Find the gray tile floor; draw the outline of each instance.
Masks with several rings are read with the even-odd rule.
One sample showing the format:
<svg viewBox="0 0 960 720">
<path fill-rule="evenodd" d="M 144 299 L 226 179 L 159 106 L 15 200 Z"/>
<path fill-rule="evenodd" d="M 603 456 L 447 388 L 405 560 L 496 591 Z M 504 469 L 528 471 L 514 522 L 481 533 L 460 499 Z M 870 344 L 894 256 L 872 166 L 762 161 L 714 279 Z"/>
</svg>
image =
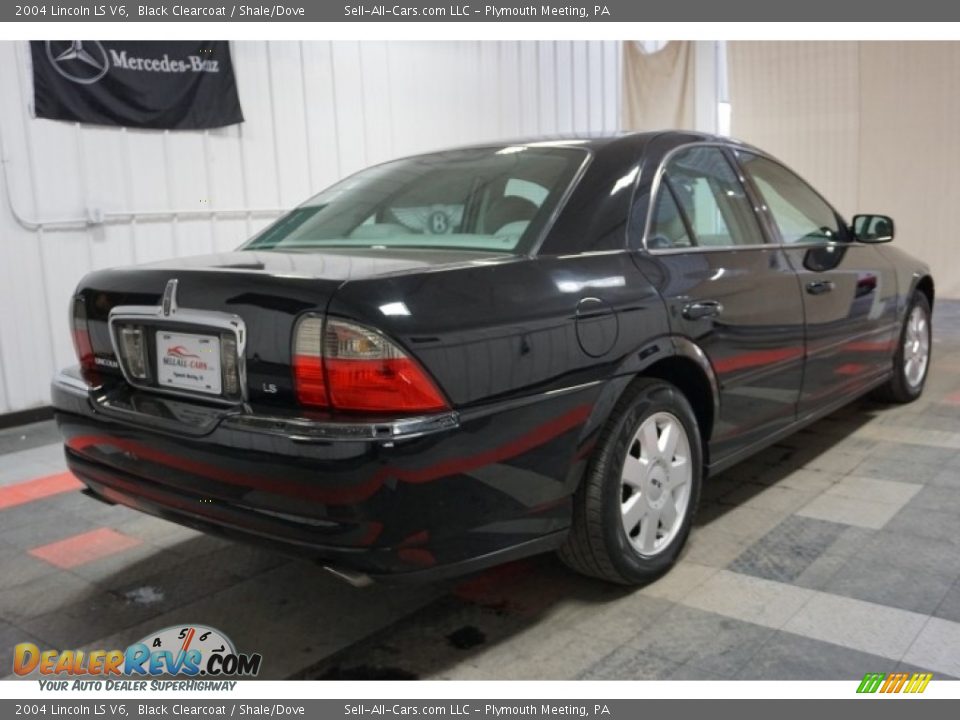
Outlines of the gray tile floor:
<svg viewBox="0 0 960 720">
<path fill-rule="evenodd" d="M 412 588 L 377 587 L 357 589 L 341 584 L 306 562 L 209 537 L 125 509 L 105 507 L 70 490 L 0 510 L 0 657 L 23 640 L 57 648 L 123 646 L 159 628 L 182 622 L 204 623 L 225 630 L 241 649 L 264 653 L 266 678 L 753 679 L 859 679 L 864 673 L 923 668 L 941 678 L 960 676 L 960 302 L 938 302 L 932 372 L 924 398 L 908 406 L 888 407 L 863 399 L 708 482 L 694 532 L 678 566 L 657 582 L 633 591 L 579 578 L 545 555 L 451 583 Z M 50 422 L 0 433 L 0 490 L 66 469 Z M 33 548 L 106 528 L 127 538 L 131 547 L 62 569 L 28 553 Z"/>
</svg>

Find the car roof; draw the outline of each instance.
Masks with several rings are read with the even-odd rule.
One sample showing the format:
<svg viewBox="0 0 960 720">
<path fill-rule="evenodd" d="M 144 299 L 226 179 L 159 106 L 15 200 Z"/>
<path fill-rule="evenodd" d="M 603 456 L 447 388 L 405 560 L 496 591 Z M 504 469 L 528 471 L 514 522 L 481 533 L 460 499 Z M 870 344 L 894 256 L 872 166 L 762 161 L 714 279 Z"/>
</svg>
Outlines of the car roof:
<svg viewBox="0 0 960 720">
<path fill-rule="evenodd" d="M 667 130 L 606 132 L 602 133 L 566 133 L 550 135 L 527 136 L 509 139 L 500 139 L 445 148 L 439 152 L 464 149 L 517 146 L 560 147 L 581 147 L 595 152 L 619 146 L 641 149 L 655 138 L 672 137 L 679 141 L 694 143 L 699 142 L 717 143 L 759 152 L 763 152 L 747 143 L 730 137 L 690 130 L 668 129 Z"/>
<path fill-rule="evenodd" d="M 437 148 L 399 156 L 368 166 L 373 167 L 394 162 L 464 150 L 500 148 L 516 146 L 533 147 L 575 147 L 582 148 L 595 155 L 621 152 L 643 153 L 647 144 L 657 138 L 674 139 L 674 144 L 693 143 L 715 143 L 745 150 L 770 157 L 762 150 L 735 138 L 690 130 L 625 131 L 596 133 L 591 132 L 530 136 L 492 140 Z"/>
</svg>

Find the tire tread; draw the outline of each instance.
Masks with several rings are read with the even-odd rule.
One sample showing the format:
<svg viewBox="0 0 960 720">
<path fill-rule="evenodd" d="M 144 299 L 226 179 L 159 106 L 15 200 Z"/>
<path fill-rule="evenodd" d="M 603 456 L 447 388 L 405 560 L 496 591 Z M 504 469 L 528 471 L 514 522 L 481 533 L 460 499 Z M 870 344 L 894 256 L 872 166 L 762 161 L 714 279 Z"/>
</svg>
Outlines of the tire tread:
<svg viewBox="0 0 960 720">
<path fill-rule="evenodd" d="M 559 558 L 569 567 L 579 573 L 618 584 L 633 585 L 636 581 L 622 573 L 615 564 L 609 548 L 603 537 L 603 497 L 609 464 L 616 461 L 614 454 L 626 415 L 638 396 L 660 385 L 665 391 L 680 392 L 671 385 L 657 378 L 640 378 L 630 385 L 618 401 L 601 431 L 597 441 L 596 450 L 574 499 L 573 522 L 567 539 L 558 551 Z M 691 498 L 691 512 L 695 513 L 698 496 Z"/>
<path fill-rule="evenodd" d="M 929 301 L 923 293 L 915 291 L 908 305 L 900 331 L 897 336 L 897 347 L 893 360 L 893 376 L 885 383 L 874 390 L 872 395 L 879 401 L 890 404 L 904 404 L 916 400 L 922 393 L 926 377 L 917 390 L 912 390 L 907 384 L 903 374 L 903 357 L 904 335 L 906 331 L 906 324 L 915 306 L 919 304 L 923 306 L 926 312 L 928 325 L 932 322 L 932 314 Z M 928 358 L 927 374 L 929 374 L 930 360 Z M 931 342 L 930 346 L 931 360 L 933 347 Z"/>
</svg>

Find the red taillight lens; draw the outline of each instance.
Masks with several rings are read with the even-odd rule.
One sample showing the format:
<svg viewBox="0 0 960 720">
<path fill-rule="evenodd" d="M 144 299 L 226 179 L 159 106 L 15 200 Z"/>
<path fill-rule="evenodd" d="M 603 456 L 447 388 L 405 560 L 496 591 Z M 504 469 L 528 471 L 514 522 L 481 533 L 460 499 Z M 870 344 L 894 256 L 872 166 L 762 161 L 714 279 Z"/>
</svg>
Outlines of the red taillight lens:
<svg viewBox="0 0 960 720">
<path fill-rule="evenodd" d="M 414 361 L 408 358 L 393 358 L 380 360 L 326 360 L 332 405 L 338 408 L 378 412 L 383 411 L 432 411 L 445 409 L 447 405 L 432 383 Z"/>
<path fill-rule="evenodd" d="M 79 363 L 82 377 L 91 385 L 100 385 L 100 379 L 95 360 L 95 356 L 88 328 L 85 303 L 83 297 L 77 297 L 72 301 L 71 316 L 72 334 L 74 346 Z"/>
<path fill-rule="evenodd" d="M 322 322 L 319 318 L 310 317 L 303 320 L 298 327 L 294 357 L 294 374 L 298 400 L 304 405 L 325 406 L 343 410 L 374 412 L 427 412 L 447 409 L 448 405 L 439 390 L 420 365 L 393 343 L 375 331 L 353 323 L 332 319 L 327 321 L 322 343 L 317 340 L 316 333 Z"/>
</svg>

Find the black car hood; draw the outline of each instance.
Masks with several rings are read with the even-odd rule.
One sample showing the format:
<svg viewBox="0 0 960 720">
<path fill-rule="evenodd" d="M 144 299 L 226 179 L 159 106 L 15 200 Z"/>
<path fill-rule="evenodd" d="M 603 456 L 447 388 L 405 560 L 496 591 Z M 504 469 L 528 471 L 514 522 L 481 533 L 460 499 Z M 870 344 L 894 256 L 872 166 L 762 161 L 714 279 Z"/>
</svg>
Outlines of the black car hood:
<svg viewBox="0 0 960 720">
<path fill-rule="evenodd" d="M 138 269 L 148 269 L 178 271 L 200 271 L 219 270 L 249 273 L 264 273 L 270 275 L 345 281 L 389 275 L 509 261 L 517 257 L 509 254 L 466 250 L 438 249 L 418 249 L 329 248 L 312 252 L 240 251 L 171 259 L 137 266 Z"/>
</svg>

